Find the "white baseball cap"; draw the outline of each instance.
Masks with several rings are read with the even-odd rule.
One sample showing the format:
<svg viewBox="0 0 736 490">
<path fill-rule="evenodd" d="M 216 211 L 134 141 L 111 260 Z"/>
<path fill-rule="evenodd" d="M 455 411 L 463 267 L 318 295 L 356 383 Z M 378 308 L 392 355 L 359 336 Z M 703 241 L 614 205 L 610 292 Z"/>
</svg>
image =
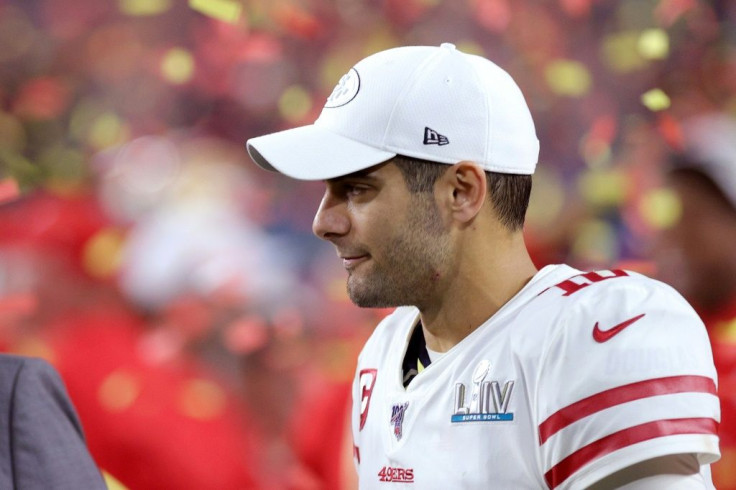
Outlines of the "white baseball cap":
<svg viewBox="0 0 736 490">
<path fill-rule="evenodd" d="M 445 43 L 438 47 L 399 47 L 377 53 L 360 61 L 339 81 L 314 124 L 249 139 L 246 144 L 250 156 L 259 166 L 302 180 L 325 180 L 353 173 L 389 160 L 398 154 L 446 164 L 469 160 L 482 165 L 485 170 L 513 174 L 533 174 L 538 158 L 539 146 L 530 112 L 519 88 L 508 73 L 486 58 L 459 52 L 453 44 Z"/>
</svg>

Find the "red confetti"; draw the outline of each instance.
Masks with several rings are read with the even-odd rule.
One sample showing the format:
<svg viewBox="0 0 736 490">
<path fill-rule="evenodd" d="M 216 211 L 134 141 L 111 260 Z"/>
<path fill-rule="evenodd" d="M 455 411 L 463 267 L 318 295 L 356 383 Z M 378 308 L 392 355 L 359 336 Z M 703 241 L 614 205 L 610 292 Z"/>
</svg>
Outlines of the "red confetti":
<svg viewBox="0 0 736 490">
<path fill-rule="evenodd" d="M 246 316 L 231 323 L 224 334 L 225 345 L 233 352 L 241 354 L 245 354 L 253 352 L 266 345 L 268 338 L 267 326 L 265 320 L 257 316 Z"/>
<path fill-rule="evenodd" d="M 505 30 L 511 21 L 511 12 L 508 0 L 474 0 L 473 5 L 478 23 L 492 32 L 501 32 Z"/>
<path fill-rule="evenodd" d="M 590 134 L 592 138 L 598 141 L 602 141 L 609 144 L 611 143 L 616 135 L 618 129 L 617 126 L 617 121 L 612 115 L 604 115 L 595 120 L 591 129 Z"/>
<path fill-rule="evenodd" d="M 675 118 L 668 114 L 664 113 L 658 118 L 657 125 L 657 129 L 665 141 L 675 150 L 682 150 L 684 142 L 681 125 L 679 123 Z"/>
<path fill-rule="evenodd" d="M 579 18 L 588 16 L 590 12 L 591 0 L 560 0 L 560 4 L 563 10 L 570 16 L 575 18 Z"/>
<path fill-rule="evenodd" d="M 323 32 L 322 25 L 317 18 L 308 12 L 294 5 L 285 4 L 276 9 L 274 16 L 281 25 L 285 28 L 287 32 L 300 38 L 307 39 L 313 39 L 319 36 Z"/>
<path fill-rule="evenodd" d="M 31 79 L 23 85 L 16 99 L 14 107 L 14 112 L 20 116 L 32 119 L 45 120 L 52 119 L 58 117 L 67 109 L 69 101 L 69 92 L 67 88 L 59 79 L 51 77 L 40 77 L 42 78 Z"/>
</svg>

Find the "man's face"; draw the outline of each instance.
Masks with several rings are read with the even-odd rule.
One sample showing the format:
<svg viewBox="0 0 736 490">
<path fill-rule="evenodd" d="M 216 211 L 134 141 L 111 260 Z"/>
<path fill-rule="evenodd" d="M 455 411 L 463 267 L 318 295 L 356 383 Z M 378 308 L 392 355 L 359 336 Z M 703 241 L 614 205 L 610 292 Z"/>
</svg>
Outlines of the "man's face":
<svg viewBox="0 0 736 490">
<path fill-rule="evenodd" d="M 434 297 L 446 273 L 451 267 L 450 236 L 440 214 L 433 193 L 410 193 L 401 173 L 393 163 L 386 163 L 355 174 L 327 181 L 327 188 L 313 223 L 313 230 L 316 235 L 333 243 L 348 273 L 347 289 L 352 302 L 362 307 L 390 307 L 404 305 L 414 305 L 421 308 Z"/>
</svg>

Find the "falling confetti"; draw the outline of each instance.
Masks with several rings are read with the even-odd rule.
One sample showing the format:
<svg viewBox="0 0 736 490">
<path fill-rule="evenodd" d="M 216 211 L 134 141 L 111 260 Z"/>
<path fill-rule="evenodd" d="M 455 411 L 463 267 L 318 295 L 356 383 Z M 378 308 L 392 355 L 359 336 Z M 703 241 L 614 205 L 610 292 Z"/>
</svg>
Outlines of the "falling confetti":
<svg viewBox="0 0 736 490">
<path fill-rule="evenodd" d="M 110 277 L 118 271 L 122 258 L 122 248 L 124 244 L 124 235 L 120 230 L 113 228 L 105 228 L 97 233 L 88 240 L 84 247 L 82 254 L 82 262 L 84 270 L 93 277 L 104 278 Z"/>
<path fill-rule="evenodd" d="M 172 0 L 119 0 L 118 6 L 120 11 L 125 14 L 132 16 L 151 16 L 160 14 L 165 12 L 171 8 L 172 4 Z"/>
<path fill-rule="evenodd" d="M 649 59 L 665 59 L 669 53 L 669 38 L 667 32 L 661 29 L 648 29 L 641 33 L 638 40 L 638 50 L 642 57 Z"/>
<path fill-rule="evenodd" d="M 176 85 L 183 84 L 192 79 L 195 69 L 195 62 L 193 57 L 188 50 L 181 48 L 171 48 L 165 55 L 161 64 L 161 72 L 164 78 L 169 82 Z"/>
<path fill-rule="evenodd" d="M 94 119 L 90 128 L 87 134 L 86 140 L 89 145 L 96 149 L 103 149 L 123 142 L 127 136 L 127 129 L 124 123 L 117 114 L 110 112 L 105 112 Z"/>
<path fill-rule="evenodd" d="M 242 12 L 242 6 L 239 2 L 227 0 L 189 0 L 189 6 L 193 9 L 203 14 L 225 22 L 235 23 L 240 19 Z"/>
<path fill-rule="evenodd" d="M 679 221 L 682 213 L 682 205 L 680 200 L 674 191 L 667 189 L 655 189 L 648 192 L 642 196 L 639 205 L 639 211 L 645 222 L 655 229 L 666 229 L 671 227 Z"/>
<path fill-rule="evenodd" d="M 312 101 L 308 92 L 301 86 L 295 85 L 287 88 L 281 96 L 278 103 L 279 110 L 283 118 L 288 121 L 295 122 L 301 120 L 310 110 L 312 106 Z"/>
<path fill-rule="evenodd" d="M 649 110 L 656 112 L 664 110 L 670 107 L 671 101 L 668 95 L 663 90 L 656 88 L 643 93 L 641 97 L 641 101 Z"/>
<path fill-rule="evenodd" d="M 644 68 L 647 64 L 647 60 L 642 57 L 638 50 L 639 42 L 639 37 L 638 33 L 631 31 L 626 31 L 607 36 L 603 40 L 601 47 L 603 58 L 606 63 L 612 71 L 623 74 Z"/>
<path fill-rule="evenodd" d="M 545 76 L 548 84 L 551 90 L 558 95 L 574 97 L 581 97 L 589 92 L 592 82 L 590 73 L 584 64 L 576 61 L 568 60 L 557 60 L 549 64 L 545 72 Z"/>
<path fill-rule="evenodd" d="M 595 206 L 608 207 L 612 207 L 623 204 L 629 184 L 627 176 L 621 171 L 617 169 L 608 169 L 604 170 L 592 169 L 581 174 L 578 183 L 579 192 L 588 203 Z"/>
</svg>

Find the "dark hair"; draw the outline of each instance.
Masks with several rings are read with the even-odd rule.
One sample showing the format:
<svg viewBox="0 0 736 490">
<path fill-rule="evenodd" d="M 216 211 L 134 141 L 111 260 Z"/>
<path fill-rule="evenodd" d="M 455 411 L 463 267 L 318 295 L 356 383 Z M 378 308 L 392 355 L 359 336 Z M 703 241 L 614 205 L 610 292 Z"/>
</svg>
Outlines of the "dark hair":
<svg viewBox="0 0 736 490">
<path fill-rule="evenodd" d="M 532 186 L 532 175 L 510 174 L 486 171 L 486 181 L 491 203 L 501 223 L 505 225 L 510 231 L 520 230 L 523 226 Z M 448 165 L 401 155 L 397 155 L 393 161 L 400 170 L 411 193 L 430 192 L 438 178 L 447 170 Z"/>
</svg>

